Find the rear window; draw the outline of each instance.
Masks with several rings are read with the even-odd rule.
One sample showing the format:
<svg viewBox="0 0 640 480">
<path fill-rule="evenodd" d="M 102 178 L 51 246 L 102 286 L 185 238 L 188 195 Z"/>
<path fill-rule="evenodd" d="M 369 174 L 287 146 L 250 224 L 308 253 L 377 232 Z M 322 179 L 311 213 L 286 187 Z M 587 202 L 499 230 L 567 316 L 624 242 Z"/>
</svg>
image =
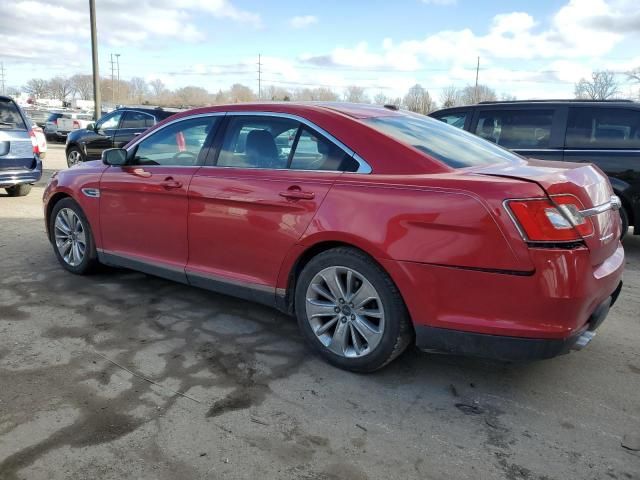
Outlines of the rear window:
<svg viewBox="0 0 640 480">
<path fill-rule="evenodd" d="M 26 130 L 26 126 L 17 106 L 13 101 L 5 99 L 0 99 L 0 129 L 15 129 Z"/>
<path fill-rule="evenodd" d="M 51 113 L 47 119 L 48 122 L 52 122 L 55 121 L 63 116 L 63 114 L 61 113 Z"/>
<path fill-rule="evenodd" d="M 636 110 L 621 108 L 583 108 L 575 107 L 569 109 L 565 145 L 569 148 L 584 148 L 595 149 L 640 148 L 640 110 Z"/>
<path fill-rule="evenodd" d="M 366 119 L 365 123 L 403 143 L 408 144 L 453 168 L 461 168 L 517 161 L 520 157 L 476 136 L 457 128 L 431 118 L 410 114 L 400 116 L 378 117 Z"/>
</svg>

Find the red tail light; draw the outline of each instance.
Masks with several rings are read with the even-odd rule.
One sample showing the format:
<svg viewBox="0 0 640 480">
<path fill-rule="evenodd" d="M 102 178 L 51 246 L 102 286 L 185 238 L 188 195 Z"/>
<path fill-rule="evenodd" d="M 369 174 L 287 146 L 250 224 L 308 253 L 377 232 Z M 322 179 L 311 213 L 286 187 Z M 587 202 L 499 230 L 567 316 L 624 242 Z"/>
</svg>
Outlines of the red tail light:
<svg viewBox="0 0 640 480">
<path fill-rule="evenodd" d="M 74 120 L 73 123 L 73 128 L 75 129 L 79 129 L 80 127 L 80 123 L 76 120 Z"/>
<path fill-rule="evenodd" d="M 590 219 L 584 217 L 580 212 L 585 208 L 579 200 L 571 195 L 558 195 L 552 197 L 552 200 L 544 199 L 508 200 L 506 204 L 521 232 L 527 241 L 536 242 L 555 242 L 578 241 L 593 234 L 593 225 Z"/>
<path fill-rule="evenodd" d="M 58 121 L 56 118 L 52 123 L 57 126 L 58 125 Z"/>
<path fill-rule="evenodd" d="M 33 148 L 33 152 L 35 155 L 39 155 L 40 153 L 39 147 L 38 143 L 37 138 L 33 129 L 29 129 L 29 135 Z"/>
</svg>

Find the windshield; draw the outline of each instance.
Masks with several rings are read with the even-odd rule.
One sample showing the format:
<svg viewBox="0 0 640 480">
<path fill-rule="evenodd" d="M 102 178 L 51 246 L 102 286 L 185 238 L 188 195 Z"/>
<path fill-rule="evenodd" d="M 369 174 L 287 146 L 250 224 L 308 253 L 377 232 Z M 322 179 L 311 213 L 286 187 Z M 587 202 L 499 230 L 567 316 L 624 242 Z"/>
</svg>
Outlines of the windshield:
<svg viewBox="0 0 640 480">
<path fill-rule="evenodd" d="M 519 157 L 512 153 L 478 137 L 460 129 L 431 118 L 410 114 L 404 115 L 370 118 L 363 121 L 379 131 L 392 137 L 399 141 L 410 145 L 453 168 L 461 168 L 518 161 Z"/>
<path fill-rule="evenodd" d="M 8 99 L 0 99 L 0 129 L 16 129 L 25 130 L 26 128 L 24 121 L 18 110 L 17 105 L 12 101 Z"/>
</svg>

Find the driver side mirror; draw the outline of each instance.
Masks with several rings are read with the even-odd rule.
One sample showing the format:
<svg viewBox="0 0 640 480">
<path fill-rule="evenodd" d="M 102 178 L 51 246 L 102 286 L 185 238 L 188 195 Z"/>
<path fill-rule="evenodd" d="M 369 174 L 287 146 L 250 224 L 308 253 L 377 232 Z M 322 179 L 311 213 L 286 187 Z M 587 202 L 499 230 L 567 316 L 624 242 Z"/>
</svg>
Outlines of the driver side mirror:
<svg viewBox="0 0 640 480">
<path fill-rule="evenodd" d="M 127 150 L 120 148 L 111 148 L 103 151 L 101 157 L 102 161 L 105 165 L 116 166 L 122 166 L 126 164 L 127 160 Z"/>
<path fill-rule="evenodd" d="M 96 127 L 96 124 L 92 122 L 88 124 L 87 123 L 86 130 L 91 130 L 95 131 Z"/>
</svg>

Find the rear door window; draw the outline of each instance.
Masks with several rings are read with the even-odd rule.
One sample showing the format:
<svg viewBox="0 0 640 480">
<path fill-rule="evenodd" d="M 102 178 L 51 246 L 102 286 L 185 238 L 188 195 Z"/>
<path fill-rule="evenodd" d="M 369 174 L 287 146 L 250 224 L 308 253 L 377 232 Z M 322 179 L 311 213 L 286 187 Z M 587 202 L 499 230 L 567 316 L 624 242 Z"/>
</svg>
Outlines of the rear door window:
<svg viewBox="0 0 640 480">
<path fill-rule="evenodd" d="M 468 113 L 467 111 L 456 111 L 458 112 L 453 112 L 438 114 L 433 115 L 433 117 L 443 122 L 461 129 L 464 128 L 466 120 Z"/>
<path fill-rule="evenodd" d="M 12 100 L 4 99 L 0 99 L 0 130 L 26 130 L 26 126 L 24 120 L 21 115 L 16 104 Z"/>
<path fill-rule="evenodd" d="M 358 164 L 352 157 L 339 147 L 332 142 L 308 128 L 304 127 L 297 139 L 294 152 L 291 161 L 290 168 L 300 170 L 346 171 L 355 172 L 358 168 Z"/>
<path fill-rule="evenodd" d="M 153 126 L 154 122 L 154 118 L 147 114 L 141 112 L 133 111 L 126 111 L 123 116 L 123 119 L 120 128 L 123 129 L 129 128 L 134 129 L 144 129 Z"/>
<path fill-rule="evenodd" d="M 549 147 L 553 120 L 554 110 L 528 110 L 484 110 L 480 111 L 475 133 L 482 138 L 509 149 L 536 149 Z"/>
<path fill-rule="evenodd" d="M 640 110 L 617 108 L 571 107 L 569 111 L 565 143 L 566 148 L 589 149 L 640 149 Z"/>
</svg>

